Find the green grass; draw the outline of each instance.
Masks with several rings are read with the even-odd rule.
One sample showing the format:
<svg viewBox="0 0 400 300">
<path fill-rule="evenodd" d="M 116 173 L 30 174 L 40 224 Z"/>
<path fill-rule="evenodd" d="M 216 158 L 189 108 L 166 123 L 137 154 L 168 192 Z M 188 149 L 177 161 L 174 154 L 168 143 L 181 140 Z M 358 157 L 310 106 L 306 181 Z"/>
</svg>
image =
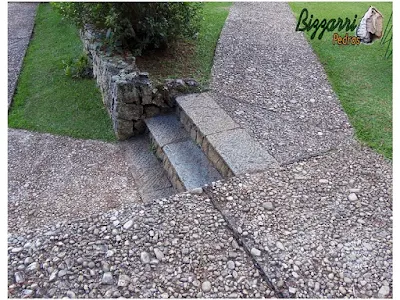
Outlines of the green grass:
<svg viewBox="0 0 400 300">
<path fill-rule="evenodd" d="M 100 92 L 96 85 L 95 80 L 83 79 L 73 79 L 66 76 L 63 69 L 63 60 L 67 61 L 71 58 L 78 57 L 82 52 L 82 45 L 76 27 L 64 22 L 58 14 L 54 12 L 49 4 L 40 4 L 37 13 L 34 34 L 26 54 L 13 102 L 9 114 L 8 123 L 9 127 L 26 129 L 36 131 L 87 139 L 98 139 L 108 141 L 115 141 L 111 121 L 103 105 Z"/>
<path fill-rule="evenodd" d="M 347 46 L 332 45 L 333 32 L 325 32 L 322 40 L 310 39 L 312 30 L 305 34 L 324 67 L 330 81 L 356 132 L 357 138 L 388 158 L 392 159 L 392 58 L 385 58 L 386 45 L 381 45 L 379 40 L 371 45 Z M 290 4 L 297 21 L 302 8 L 307 8 L 310 14 L 319 19 L 342 18 L 349 17 L 352 21 L 356 13 L 360 21 L 370 4 L 374 6 L 384 15 L 384 29 L 392 11 L 392 3 L 383 2 L 375 3 L 358 2 L 354 3 L 345 2 L 337 3 L 296 2 Z M 345 31 L 341 31 L 340 36 L 345 36 Z M 354 31 L 348 34 L 354 36 Z"/>
<path fill-rule="evenodd" d="M 152 51 L 147 54 L 137 58 L 137 63 L 140 70 L 149 72 L 153 80 L 161 82 L 166 78 L 194 78 L 201 83 L 203 87 L 207 87 L 210 79 L 211 71 L 216 45 L 220 35 L 221 31 L 229 12 L 230 2 L 204 2 L 203 11 L 203 19 L 201 23 L 200 30 L 198 37 L 195 41 L 180 41 L 172 48 L 167 51 Z"/>
<path fill-rule="evenodd" d="M 199 38 L 196 44 L 196 63 L 198 72 L 195 76 L 204 83 L 208 83 L 211 75 L 211 71 L 216 45 L 220 35 L 221 31 L 229 12 L 230 2 L 204 2 L 204 18 L 201 25 L 201 29 L 199 33 Z"/>
</svg>

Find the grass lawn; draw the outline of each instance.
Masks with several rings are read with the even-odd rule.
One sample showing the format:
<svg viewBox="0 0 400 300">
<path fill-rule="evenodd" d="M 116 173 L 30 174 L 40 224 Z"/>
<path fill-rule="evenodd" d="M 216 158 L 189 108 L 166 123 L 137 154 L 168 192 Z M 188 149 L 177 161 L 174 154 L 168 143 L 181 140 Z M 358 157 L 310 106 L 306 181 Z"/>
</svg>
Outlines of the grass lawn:
<svg viewBox="0 0 400 300">
<path fill-rule="evenodd" d="M 137 64 L 140 70 L 149 72 L 152 79 L 160 82 L 166 78 L 194 78 L 201 83 L 203 87 L 207 87 L 210 77 L 216 45 L 221 31 L 229 12 L 230 2 L 204 2 L 203 13 L 203 17 L 199 34 L 197 40 L 193 41 L 181 41 L 167 51 L 153 51 L 141 57 L 137 57 Z"/>
<path fill-rule="evenodd" d="M 324 67 L 335 92 L 338 96 L 356 132 L 357 138 L 388 158 L 392 159 L 392 56 L 388 59 L 384 57 L 387 45 L 381 45 L 379 40 L 371 45 L 362 44 L 357 46 L 350 45 L 346 46 L 332 45 L 332 37 L 334 32 L 325 32 L 321 41 L 315 37 L 312 41 L 310 38 L 312 31 L 308 31 L 306 35 Z M 348 18 L 353 21 L 355 13 L 361 19 L 371 4 L 383 14 L 385 27 L 392 11 L 392 3 L 384 2 L 373 3 L 361 2 L 340 2 L 326 2 L 322 3 L 310 2 L 296 2 L 290 4 L 297 21 L 302 8 L 307 8 L 310 14 L 314 14 L 314 19 Z M 343 37 L 346 33 L 344 30 L 338 33 Z M 354 31 L 348 34 L 354 36 Z"/>
<path fill-rule="evenodd" d="M 68 61 L 68 59 L 78 57 L 82 52 L 82 45 L 76 27 L 66 22 L 62 21 L 60 16 L 52 10 L 51 6 L 47 4 L 39 4 L 34 33 L 25 58 L 8 120 L 9 127 L 18 128 L 88 139 L 98 139 L 108 141 L 116 141 L 112 128 L 111 121 L 103 105 L 100 92 L 96 86 L 95 80 L 81 79 L 73 79 L 66 76 L 63 69 L 63 60 Z"/>
<path fill-rule="evenodd" d="M 18 128 L 88 139 L 98 139 L 108 141 L 115 141 L 111 121 L 101 101 L 101 95 L 94 80 L 82 79 L 73 79 L 66 76 L 63 67 L 63 61 L 67 61 L 71 58 L 77 58 L 82 52 L 82 47 L 77 28 L 66 21 L 62 20 L 61 16 L 47 4 L 39 4 L 35 25 L 34 34 L 26 54 L 13 102 L 9 112 L 8 121 L 9 127 Z M 149 72 L 153 80 L 160 81 L 166 78 L 194 77 L 206 88 L 210 77 L 216 44 L 226 18 L 229 12 L 230 3 L 204 2 L 203 19 L 197 41 L 181 41 L 167 51 L 153 52 L 137 59 L 140 70 Z"/>
</svg>

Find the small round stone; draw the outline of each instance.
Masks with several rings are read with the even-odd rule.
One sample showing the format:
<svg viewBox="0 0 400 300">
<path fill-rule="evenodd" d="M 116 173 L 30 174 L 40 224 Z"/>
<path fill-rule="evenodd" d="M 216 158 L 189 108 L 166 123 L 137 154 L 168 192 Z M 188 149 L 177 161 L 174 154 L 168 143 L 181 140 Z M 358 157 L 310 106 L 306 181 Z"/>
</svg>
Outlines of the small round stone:
<svg viewBox="0 0 400 300">
<path fill-rule="evenodd" d="M 66 296 L 69 298 L 76 298 L 76 296 L 74 292 L 72 291 L 67 291 Z"/>
<path fill-rule="evenodd" d="M 285 250 L 285 248 L 281 242 L 279 241 L 276 242 L 276 247 L 281 250 Z"/>
<path fill-rule="evenodd" d="M 234 270 L 235 268 L 235 263 L 231 260 L 227 262 L 227 266 L 229 269 Z"/>
<path fill-rule="evenodd" d="M 162 251 L 157 248 L 154 248 L 154 252 L 157 259 L 160 261 L 164 258 L 164 255 Z"/>
<path fill-rule="evenodd" d="M 354 201 L 358 200 L 358 198 L 356 194 L 354 193 L 352 193 L 348 195 L 348 200 L 353 201 Z"/>
<path fill-rule="evenodd" d="M 145 252 L 141 252 L 140 258 L 141 256 L 141 261 L 145 264 L 151 263 L 150 262 L 150 257 L 148 253 L 144 251 Z"/>
<path fill-rule="evenodd" d="M 269 202 L 264 202 L 262 205 L 264 209 L 270 211 L 274 210 L 274 206 L 272 202 L 268 201 Z"/>
<path fill-rule="evenodd" d="M 103 275 L 102 280 L 102 284 L 105 284 L 110 285 L 114 283 L 112 273 L 110 272 L 105 272 Z"/>
<path fill-rule="evenodd" d="M 193 194 L 197 194 L 199 195 L 203 193 L 203 189 L 200 187 L 193 189 L 189 192 Z"/>
<path fill-rule="evenodd" d="M 202 291 L 205 292 L 209 292 L 211 289 L 211 282 L 207 281 L 204 281 L 202 284 Z"/>
</svg>

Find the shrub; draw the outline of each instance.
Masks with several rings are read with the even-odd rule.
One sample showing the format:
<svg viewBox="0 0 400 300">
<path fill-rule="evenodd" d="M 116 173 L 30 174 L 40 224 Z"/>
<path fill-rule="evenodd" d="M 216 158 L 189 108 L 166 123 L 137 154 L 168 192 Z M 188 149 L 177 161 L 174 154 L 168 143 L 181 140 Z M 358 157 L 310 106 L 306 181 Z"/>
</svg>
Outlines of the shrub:
<svg viewBox="0 0 400 300">
<path fill-rule="evenodd" d="M 202 6 L 202 3 L 169 2 L 145 3 L 135 2 L 93 3 L 75 2 L 63 3 L 51 3 L 63 16 L 82 28 L 84 24 L 91 24 L 100 29 L 107 29 L 109 39 L 110 35 L 115 45 L 121 44 L 123 48 L 128 48 L 135 55 L 139 55 L 145 50 L 150 49 L 165 48 L 175 41 L 180 38 L 193 38 L 199 30 Z"/>
<path fill-rule="evenodd" d="M 79 58 L 73 59 L 72 58 L 67 61 L 63 61 L 64 71 L 66 76 L 74 78 L 92 78 L 93 76 L 92 72 L 93 72 L 92 68 L 89 62 L 88 58 L 86 54 L 82 54 L 78 57 Z"/>
</svg>

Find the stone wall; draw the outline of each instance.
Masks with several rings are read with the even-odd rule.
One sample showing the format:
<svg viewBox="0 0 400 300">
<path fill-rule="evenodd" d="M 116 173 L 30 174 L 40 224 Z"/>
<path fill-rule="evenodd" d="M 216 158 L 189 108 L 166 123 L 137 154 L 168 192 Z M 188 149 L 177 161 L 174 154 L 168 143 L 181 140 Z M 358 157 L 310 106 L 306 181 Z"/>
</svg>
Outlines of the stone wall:
<svg viewBox="0 0 400 300">
<path fill-rule="evenodd" d="M 198 89 L 198 83 L 192 79 L 182 79 L 166 80 L 164 84 L 154 87 L 152 83 L 149 79 L 148 73 L 140 72 L 135 63 L 135 58 L 131 54 L 126 52 L 123 56 L 119 55 L 108 56 L 101 48 L 100 37 L 101 33 L 94 31 L 90 26 L 86 26 L 81 32 L 81 37 L 84 46 L 84 50 L 88 56 L 93 68 L 93 74 L 102 93 L 103 102 L 107 109 L 112 120 L 114 131 L 118 140 L 124 140 L 136 135 L 143 133 L 145 129 L 144 119 L 172 111 L 172 108 L 176 106 L 175 98 L 180 94 L 196 92 Z"/>
</svg>

